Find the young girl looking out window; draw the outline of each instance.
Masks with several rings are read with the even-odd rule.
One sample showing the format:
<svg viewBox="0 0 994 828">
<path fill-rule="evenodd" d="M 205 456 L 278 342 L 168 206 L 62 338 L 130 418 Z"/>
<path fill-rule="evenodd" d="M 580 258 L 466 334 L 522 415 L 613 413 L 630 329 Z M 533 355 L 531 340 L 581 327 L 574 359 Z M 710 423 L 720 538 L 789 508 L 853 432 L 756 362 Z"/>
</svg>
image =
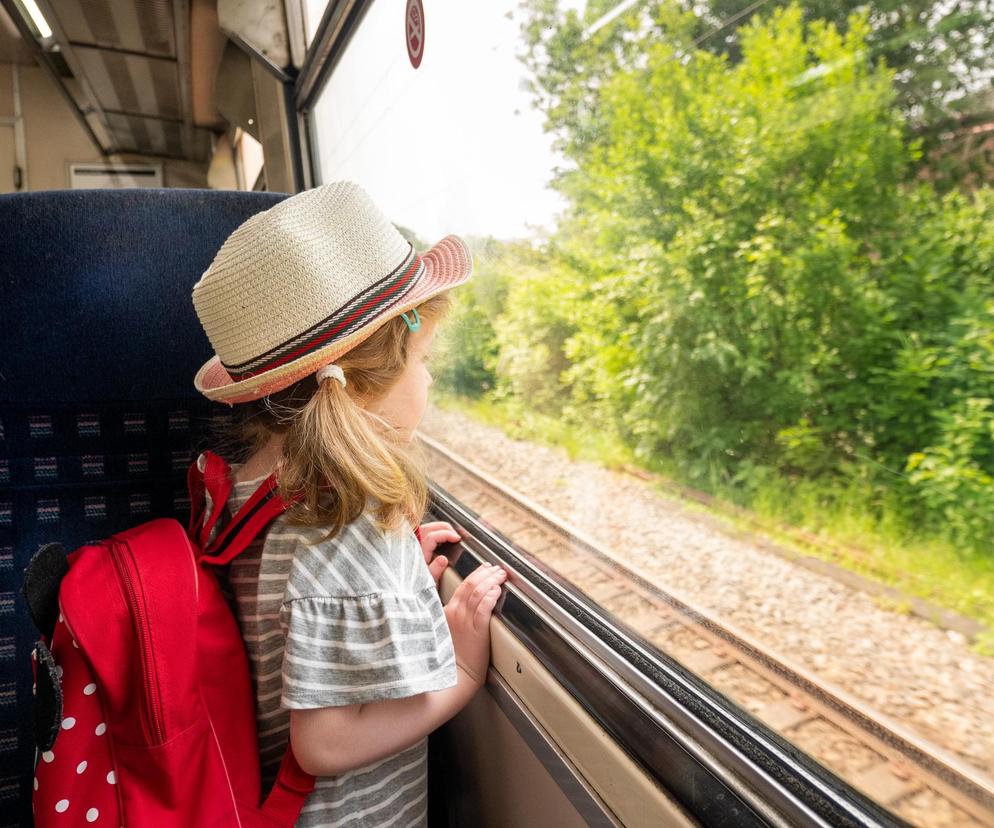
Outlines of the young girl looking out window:
<svg viewBox="0 0 994 828">
<path fill-rule="evenodd" d="M 448 290 L 470 278 L 473 260 L 463 241 L 451 235 L 419 255 L 355 183 L 339 181 L 292 197 L 246 221 L 229 237 L 193 291 L 194 305 L 216 354 L 198 373 L 194 384 L 209 398 L 234 405 L 242 415 L 236 437 L 250 444 L 248 458 L 232 470 L 234 489 L 227 505 L 233 514 L 275 470 L 280 496 L 295 503 L 230 564 L 228 581 L 252 669 L 264 792 L 271 786 L 289 741 L 299 765 L 319 778 L 296 824 L 304 826 L 423 825 L 426 819 L 426 736 L 459 711 L 482 685 L 489 660 L 489 621 L 507 573 L 484 564 L 466 578 L 443 609 L 436 585 L 448 561 L 432 554 L 440 543 L 459 540 L 452 527 L 440 521 L 421 525 L 427 502 L 427 479 L 410 448 L 432 380 L 425 363 L 438 325 L 449 305 Z"/>
</svg>

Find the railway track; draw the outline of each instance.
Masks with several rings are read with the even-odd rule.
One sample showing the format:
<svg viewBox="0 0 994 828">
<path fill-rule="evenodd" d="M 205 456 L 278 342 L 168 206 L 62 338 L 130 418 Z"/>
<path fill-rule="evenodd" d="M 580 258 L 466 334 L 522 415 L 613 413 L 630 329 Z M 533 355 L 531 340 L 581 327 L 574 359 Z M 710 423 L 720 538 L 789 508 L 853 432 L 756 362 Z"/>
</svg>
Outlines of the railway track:
<svg viewBox="0 0 994 828">
<path fill-rule="evenodd" d="M 994 782 L 968 763 L 896 722 L 880 715 L 862 700 L 828 683 L 721 620 L 708 614 L 654 578 L 639 571 L 637 562 L 626 560 L 434 441 L 421 434 L 422 444 L 431 459 L 433 481 L 452 493 L 522 550 L 578 588 L 643 640 L 674 659 L 846 781 L 913 825 L 934 828 L 994 827 Z"/>
</svg>

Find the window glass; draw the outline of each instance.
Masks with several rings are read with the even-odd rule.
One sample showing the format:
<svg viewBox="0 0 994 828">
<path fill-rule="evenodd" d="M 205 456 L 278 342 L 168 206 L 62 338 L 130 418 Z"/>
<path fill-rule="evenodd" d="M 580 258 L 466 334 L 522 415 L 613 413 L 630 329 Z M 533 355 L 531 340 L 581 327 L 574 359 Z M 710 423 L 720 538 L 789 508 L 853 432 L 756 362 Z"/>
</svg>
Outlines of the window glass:
<svg viewBox="0 0 994 828">
<path fill-rule="evenodd" d="M 300 2 L 303 9 L 304 19 L 304 27 L 307 46 L 309 46 L 315 35 L 319 24 L 327 6 L 329 5 L 329 0 L 290 0 L 290 2 Z"/>
<path fill-rule="evenodd" d="M 405 0 L 374 1 L 353 41 L 327 83 L 314 113 L 320 169 L 324 180 L 355 178 L 393 219 L 432 243 L 450 232 L 510 239 L 528 234 L 528 224 L 547 224 L 563 200 L 546 186 L 550 168 L 559 160 L 542 128 L 542 117 L 521 89 L 526 74 L 513 55 L 518 46 L 518 22 L 508 15 L 510 7 L 499 3 L 477 6 L 452 2 L 431 4 L 426 12 L 425 41 L 422 63 L 414 70 L 404 40 Z"/>
<path fill-rule="evenodd" d="M 990 824 L 994 745 L 994 386 L 994 14 L 989 3 L 753 3 L 737 0 L 679 3 L 434 2 L 427 4 L 423 57 L 416 70 L 407 55 L 404 0 L 375 0 L 324 89 L 311 118 L 322 181 L 357 180 L 422 251 L 450 232 L 462 235 L 475 251 L 475 278 L 459 291 L 435 359 L 435 399 L 421 430 L 446 453 L 464 459 L 508 490 L 496 493 L 479 474 L 433 452 L 435 480 L 640 636 L 881 804 L 915 825 Z M 944 757 L 942 774 L 915 764 L 915 752 Z M 569 538 L 534 516 L 543 509 L 575 531 Z M 879 722 L 874 736 L 859 721 Z"/>
</svg>

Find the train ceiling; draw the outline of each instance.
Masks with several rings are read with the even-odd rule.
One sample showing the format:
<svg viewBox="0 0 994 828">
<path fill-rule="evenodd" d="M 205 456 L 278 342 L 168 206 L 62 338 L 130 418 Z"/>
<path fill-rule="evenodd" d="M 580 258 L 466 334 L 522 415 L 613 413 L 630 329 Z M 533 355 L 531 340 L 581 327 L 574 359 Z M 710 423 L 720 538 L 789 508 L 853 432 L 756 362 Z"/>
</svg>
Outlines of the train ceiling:
<svg viewBox="0 0 994 828">
<path fill-rule="evenodd" d="M 4 8 L 0 5 L 0 62 L 21 65 L 33 65 L 35 61 L 31 48 L 24 43 L 16 26 Z"/>
<path fill-rule="evenodd" d="M 217 113 L 195 118 L 195 88 L 203 96 L 201 77 L 195 82 L 190 61 L 196 61 L 191 44 L 215 43 L 220 36 L 212 5 L 193 0 L 36 0 L 53 33 L 44 46 L 47 52 L 58 54 L 73 77 L 63 80 L 106 153 L 134 153 L 203 162 L 210 153 L 210 123 Z M 202 12 L 209 5 L 211 13 L 198 19 L 196 36 L 191 39 L 191 11 Z M 213 22 L 213 33 L 203 30 Z"/>
</svg>

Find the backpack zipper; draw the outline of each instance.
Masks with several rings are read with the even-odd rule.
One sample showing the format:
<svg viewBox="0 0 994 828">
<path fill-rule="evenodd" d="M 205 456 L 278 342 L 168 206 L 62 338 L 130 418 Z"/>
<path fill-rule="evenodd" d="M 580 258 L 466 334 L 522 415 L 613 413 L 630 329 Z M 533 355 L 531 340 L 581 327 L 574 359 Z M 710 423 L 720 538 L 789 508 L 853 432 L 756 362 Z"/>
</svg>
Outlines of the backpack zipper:
<svg viewBox="0 0 994 828">
<path fill-rule="evenodd" d="M 159 695 L 158 679 L 155 669 L 151 637 L 148 629 L 147 612 L 136 566 L 130 547 L 125 543 L 112 541 L 108 544 L 112 559 L 121 581 L 126 601 L 134 619 L 142 671 L 145 704 L 143 710 L 143 727 L 151 744 L 161 744 L 166 741 L 161 702 Z"/>
</svg>

